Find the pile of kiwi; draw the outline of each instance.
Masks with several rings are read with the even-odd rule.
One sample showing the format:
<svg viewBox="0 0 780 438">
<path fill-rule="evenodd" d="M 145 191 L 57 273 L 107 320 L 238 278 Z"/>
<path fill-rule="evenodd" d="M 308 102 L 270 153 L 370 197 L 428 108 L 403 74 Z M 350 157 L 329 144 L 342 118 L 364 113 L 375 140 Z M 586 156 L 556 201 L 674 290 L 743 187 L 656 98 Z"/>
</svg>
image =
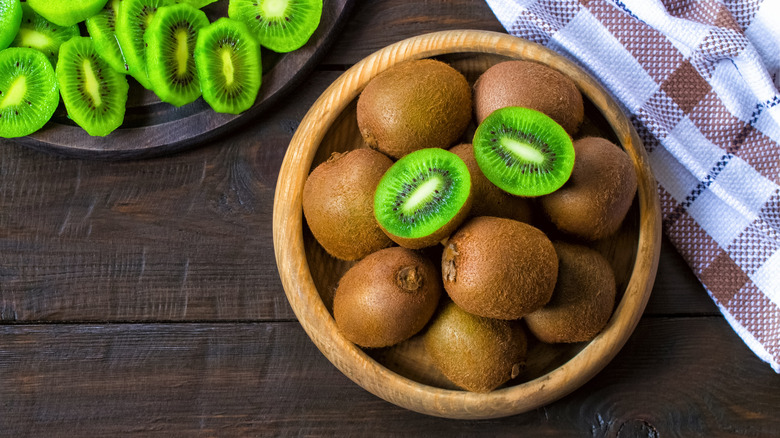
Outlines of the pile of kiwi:
<svg viewBox="0 0 780 438">
<path fill-rule="evenodd" d="M 529 343 L 568 344 L 591 341 L 604 329 L 612 315 L 617 295 L 615 273 L 609 261 L 596 249 L 598 241 L 610 238 L 621 226 L 633 202 L 637 186 L 635 170 L 627 153 L 608 139 L 579 133 L 584 119 L 583 98 L 574 81 L 546 65 L 528 61 L 502 61 L 487 69 L 471 86 L 459 71 L 439 59 L 405 61 L 384 71 L 369 82 L 357 100 L 356 119 L 365 147 L 334 155 L 313 169 L 305 184 L 302 202 L 305 219 L 317 242 L 331 256 L 352 263 L 335 288 L 332 316 L 343 337 L 370 351 L 382 351 L 410 344 L 423 345 L 430 362 L 456 387 L 475 392 L 489 392 L 518 377 L 526 364 Z"/>
<path fill-rule="evenodd" d="M 68 117 L 92 136 L 107 136 L 123 123 L 129 87 L 128 74 L 141 86 L 154 92 L 162 102 L 182 107 L 201 97 L 216 112 L 238 114 L 250 108 L 257 98 L 262 79 L 261 46 L 280 53 L 296 50 L 306 43 L 319 25 L 323 4 L 323 0 L 228 0 L 228 16 L 211 22 L 201 8 L 217 0 L 18 0 L 0 0 L 0 138 L 26 136 L 40 129 L 49 121 L 62 98 Z"/>
</svg>

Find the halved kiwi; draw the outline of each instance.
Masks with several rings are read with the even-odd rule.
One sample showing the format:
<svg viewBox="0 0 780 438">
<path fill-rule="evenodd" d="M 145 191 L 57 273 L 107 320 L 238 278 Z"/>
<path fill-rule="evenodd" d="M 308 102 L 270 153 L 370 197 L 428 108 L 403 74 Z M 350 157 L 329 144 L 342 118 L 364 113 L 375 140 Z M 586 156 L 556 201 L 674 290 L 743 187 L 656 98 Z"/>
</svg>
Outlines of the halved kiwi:
<svg viewBox="0 0 780 438">
<path fill-rule="evenodd" d="M 22 3 L 22 20 L 17 34 L 11 45 L 15 47 L 24 47 L 36 49 L 44 53 L 49 59 L 52 65 L 56 66 L 57 58 L 61 44 L 73 37 L 79 35 L 79 29 L 77 25 L 65 26 L 54 24 L 35 12 L 27 3 Z"/>
<path fill-rule="evenodd" d="M 39 14 L 49 21 L 61 26 L 69 26 L 74 25 L 98 13 L 106 4 L 108 0 L 27 0 L 27 3 Z"/>
<path fill-rule="evenodd" d="M 43 127 L 53 114 L 59 102 L 59 89 L 54 69 L 44 54 L 34 49 L 13 47 L 0 51 L 0 137 L 7 138 L 25 136 Z"/>
<path fill-rule="evenodd" d="M 450 235 L 468 215 L 472 203 L 470 174 L 466 165 L 461 158 L 451 152 L 438 148 L 426 148 L 406 155 L 400 159 L 387 171 L 378 184 L 374 198 L 374 213 L 381 228 L 392 240 L 404 247 L 415 249 L 433 245 Z"/>
<path fill-rule="evenodd" d="M 262 79 L 260 47 L 243 22 L 224 17 L 199 30 L 194 56 L 204 100 L 217 112 L 237 114 L 251 107 L 256 99 Z"/>
<path fill-rule="evenodd" d="M 69 117 L 92 136 L 104 136 L 115 130 L 123 122 L 128 91 L 128 85 L 126 77 L 112 69 L 99 55 L 92 40 L 87 37 L 75 37 L 62 45 L 56 70 L 57 78 L 60 84 L 60 91 Z"/>
<path fill-rule="evenodd" d="M 0 50 L 1 50 L 9 46 L 14 39 L 19 30 L 22 18 L 22 10 L 19 0 L 0 0 Z"/>
<path fill-rule="evenodd" d="M 473 138 L 474 154 L 480 168 L 489 180 L 498 187 L 514 195 L 530 197 L 548 194 L 560 188 L 568 179 L 573 169 L 575 154 L 570 136 L 558 123 L 539 111 L 521 107 L 506 107 L 492 112 L 478 127 Z"/>
<path fill-rule="evenodd" d="M 86 27 L 90 36 L 94 42 L 96 48 L 100 54 L 113 69 L 127 75 L 129 68 L 117 40 L 116 29 L 117 15 L 121 0 L 110 0 L 106 5 L 102 11 L 86 20 Z"/>
<path fill-rule="evenodd" d="M 187 4 L 177 4 L 159 8 L 145 33 L 147 68 L 148 77 L 153 90 L 162 101 L 181 106 L 194 101 L 201 95 L 200 83 L 193 55 L 199 30 L 209 25 L 209 20 L 204 12 Z"/>
<path fill-rule="evenodd" d="M 318 26 L 322 14 L 323 0 L 229 0 L 228 17 L 245 22 L 260 44 L 272 50 L 280 53 L 293 51 L 301 47 L 307 42 Z"/>
<path fill-rule="evenodd" d="M 144 34 L 158 8 L 171 4 L 173 0 L 122 0 L 118 13 L 116 28 L 116 33 L 119 44 L 128 66 L 128 71 L 144 88 L 151 89 L 147 73 Z"/>
</svg>

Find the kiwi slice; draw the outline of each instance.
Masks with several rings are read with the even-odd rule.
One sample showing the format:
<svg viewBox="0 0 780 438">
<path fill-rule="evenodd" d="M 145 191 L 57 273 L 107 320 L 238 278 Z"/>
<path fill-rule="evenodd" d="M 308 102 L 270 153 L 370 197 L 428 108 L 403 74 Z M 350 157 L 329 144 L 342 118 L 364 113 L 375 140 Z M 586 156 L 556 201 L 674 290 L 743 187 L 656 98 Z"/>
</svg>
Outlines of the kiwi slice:
<svg viewBox="0 0 780 438">
<path fill-rule="evenodd" d="M 392 240 L 404 247 L 415 249 L 433 245 L 450 235 L 467 216 L 472 205 L 471 188 L 471 178 L 467 167 L 463 160 L 451 152 L 438 148 L 426 148 L 408 154 L 401 158 L 384 174 L 377 187 L 374 198 L 374 213 L 381 228 Z"/>
<path fill-rule="evenodd" d="M 24 136 L 34 132 L 43 127 L 53 114 L 59 103 L 58 85 L 53 67 L 44 54 L 34 49 L 13 47 L 0 51 L 0 137 L 8 138 Z"/>
<path fill-rule="evenodd" d="M 198 9 L 202 8 L 210 4 L 215 2 L 217 0 L 176 0 L 176 3 L 187 4 L 194 7 Z"/>
<path fill-rule="evenodd" d="M 98 13 L 106 4 L 108 0 L 27 0 L 27 3 L 39 14 L 49 21 L 61 26 L 69 26 L 74 25 Z"/>
<path fill-rule="evenodd" d="M 204 12 L 187 4 L 176 4 L 159 8 L 145 33 L 147 68 L 148 78 L 153 90 L 162 101 L 181 106 L 194 101 L 202 94 L 193 55 L 199 29 L 209 25 L 209 20 Z"/>
<path fill-rule="evenodd" d="M 144 34 L 152 20 L 158 8 L 171 4 L 173 0 L 122 0 L 118 13 L 116 27 L 117 39 L 128 66 L 128 71 L 143 87 L 148 89 L 152 88 L 147 75 Z"/>
<path fill-rule="evenodd" d="M 198 36 L 194 56 L 204 100 L 217 112 L 237 114 L 251 107 L 256 99 L 262 81 L 260 48 L 243 22 L 224 17 L 201 29 Z"/>
<path fill-rule="evenodd" d="M 124 118 L 128 89 L 128 85 L 126 77 L 112 69 L 100 56 L 92 40 L 87 37 L 74 37 L 61 46 L 56 72 L 61 94 L 69 117 L 92 136 L 105 136 L 120 126 Z"/>
<path fill-rule="evenodd" d="M 260 44 L 276 52 L 284 53 L 298 49 L 306 43 L 319 25 L 323 6 L 323 0 L 230 0 L 228 11 L 229 17 L 245 22 Z"/>
<path fill-rule="evenodd" d="M 22 18 L 22 10 L 19 0 L 0 0 L 0 50 L 1 50 L 9 46 L 14 39 L 19 30 Z"/>
<path fill-rule="evenodd" d="M 32 48 L 43 52 L 49 59 L 52 65 L 56 65 L 57 57 L 61 44 L 73 37 L 79 35 L 79 30 L 77 25 L 65 26 L 54 24 L 35 12 L 27 3 L 22 3 L 22 21 L 18 32 L 11 46 Z"/>
<path fill-rule="evenodd" d="M 113 69 L 120 73 L 127 74 L 129 69 L 121 50 L 117 40 L 116 29 L 117 15 L 121 0 L 110 0 L 106 5 L 102 11 L 86 20 L 86 27 L 90 36 L 94 42 L 95 46 L 99 53 Z"/>
<path fill-rule="evenodd" d="M 548 194 L 560 188 L 568 179 L 573 169 L 575 154 L 570 136 L 559 124 L 541 112 L 532 109 L 520 107 L 506 107 L 492 112 L 478 127 L 473 138 L 474 154 L 477 162 L 486 177 L 494 184 L 505 191 L 514 195 L 530 197 Z"/>
</svg>

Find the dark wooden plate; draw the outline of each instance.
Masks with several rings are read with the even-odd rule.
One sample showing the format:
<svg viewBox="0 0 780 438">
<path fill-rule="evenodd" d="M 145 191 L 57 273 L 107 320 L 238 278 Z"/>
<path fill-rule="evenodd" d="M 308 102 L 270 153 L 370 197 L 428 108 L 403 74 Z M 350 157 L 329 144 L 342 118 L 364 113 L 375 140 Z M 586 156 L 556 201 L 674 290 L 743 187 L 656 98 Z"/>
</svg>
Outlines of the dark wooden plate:
<svg viewBox="0 0 780 438">
<path fill-rule="evenodd" d="M 262 84 L 255 104 L 248 110 L 238 115 L 215 113 L 202 98 L 179 108 L 160 101 L 153 92 L 145 89 L 129 76 L 130 87 L 125 118 L 122 126 L 105 137 L 92 137 L 68 118 L 62 104 L 45 127 L 31 135 L 15 139 L 19 143 L 37 149 L 62 155 L 86 158 L 115 159 L 140 158 L 170 153 L 199 145 L 241 124 L 254 119 L 265 110 L 275 104 L 310 72 L 323 56 L 347 15 L 353 0 L 325 0 L 320 25 L 306 45 L 285 55 L 262 49 L 263 76 Z M 227 14 L 228 0 L 221 0 L 203 8 L 212 21 Z"/>
</svg>

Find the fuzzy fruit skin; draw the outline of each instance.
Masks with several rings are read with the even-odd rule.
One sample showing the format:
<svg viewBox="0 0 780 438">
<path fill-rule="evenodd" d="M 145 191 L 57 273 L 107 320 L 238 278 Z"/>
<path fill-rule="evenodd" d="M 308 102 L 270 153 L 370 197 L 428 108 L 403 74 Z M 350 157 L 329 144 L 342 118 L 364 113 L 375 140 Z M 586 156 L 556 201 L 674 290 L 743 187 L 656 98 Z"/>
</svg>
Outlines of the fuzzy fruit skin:
<svg viewBox="0 0 780 438">
<path fill-rule="evenodd" d="M 340 280 L 334 296 L 333 313 L 337 326 L 345 337 L 359 346 L 371 348 L 385 347 L 396 344 L 411 337 L 423 328 L 436 310 L 442 290 L 438 272 L 431 261 L 411 250 L 399 247 L 393 247 L 380 250 L 366 257 L 348 270 Z"/>
<path fill-rule="evenodd" d="M 374 216 L 373 208 L 374 192 L 381 178 L 393 163 L 388 157 L 376 151 L 364 148 L 342 153 L 335 153 L 327 160 L 314 169 L 305 182 L 302 201 L 304 215 L 313 235 L 324 249 L 333 257 L 343 260 L 357 260 L 380 249 L 390 246 L 392 242 L 380 228 Z"/>
<path fill-rule="evenodd" d="M 449 379 L 458 386 L 469 391 L 485 393 L 491 391 L 517 375 L 524 364 L 527 350 L 527 338 L 521 325 L 516 321 L 507 321 L 481 317 L 469 313 L 448 301 L 434 317 L 429 327 L 423 335 L 423 340 L 427 351 L 437 368 Z"/>
<path fill-rule="evenodd" d="M 617 231 L 631 206 L 637 189 L 637 178 L 631 160 L 623 150 L 608 140 L 598 137 L 585 137 L 574 142 L 576 161 L 571 176 L 565 185 L 556 191 L 539 199 L 544 212 L 558 229 L 572 235 L 591 241 L 606 237 Z"/>
<path fill-rule="evenodd" d="M 558 242 L 553 242 L 559 259 L 559 272 L 557 282 L 551 300 L 542 308 L 524 317 L 527 327 L 540 341 L 548 343 L 565 343 L 590 341 L 605 327 L 612 313 L 615 302 L 616 292 L 615 276 L 611 265 L 599 252 L 584 246 Z"/>
<path fill-rule="evenodd" d="M 471 90 L 464 76 L 459 72 L 443 62 L 429 59 L 409 61 L 396 65 L 381 73 L 370 81 L 358 98 L 357 109 L 358 126 L 366 144 L 396 159 L 416 150 L 431 147 L 447 148 L 461 136 L 470 121 L 472 110 Z"/>
<path fill-rule="evenodd" d="M 505 61 L 491 67 L 480 76 L 474 86 L 474 104 L 477 122 L 481 123 L 489 114 L 498 109 L 509 106 L 517 106 L 531 108 L 544 113 L 561 125 L 571 135 L 575 134 L 584 118 L 584 107 L 581 93 L 572 80 L 561 73 L 545 65 L 530 61 Z"/>
<path fill-rule="evenodd" d="M 466 311 L 479 316 L 506 320 L 517 319 L 544 306 L 552 295 L 558 271 L 558 260 L 552 243 L 542 231 L 530 225 L 510 219 L 483 216 L 474 218 L 467 222 L 446 242 L 442 257 L 442 273 L 444 287 L 451 299 Z"/>
</svg>

